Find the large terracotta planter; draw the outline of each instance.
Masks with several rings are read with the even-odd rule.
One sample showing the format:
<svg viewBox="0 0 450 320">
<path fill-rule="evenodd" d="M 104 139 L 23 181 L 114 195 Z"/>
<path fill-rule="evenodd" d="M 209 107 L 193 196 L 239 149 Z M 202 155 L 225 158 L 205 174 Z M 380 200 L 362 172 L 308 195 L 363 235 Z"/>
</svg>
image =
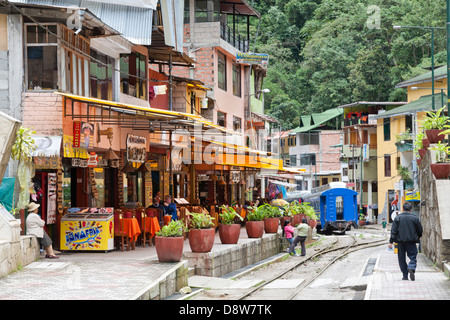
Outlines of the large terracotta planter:
<svg viewBox="0 0 450 320">
<path fill-rule="evenodd" d="M 214 243 L 215 231 L 214 227 L 209 229 L 190 229 L 189 234 L 189 243 L 192 252 L 202 253 L 200 252 L 210 252 Z"/>
<path fill-rule="evenodd" d="M 223 224 L 219 224 L 219 237 L 221 241 L 222 244 L 237 244 L 239 239 L 240 233 L 240 229 L 241 225 L 239 224 L 228 224 L 230 225 Z"/>
<path fill-rule="evenodd" d="M 427 139 L 422 139 L 422 144 L 424 149 L 428 149 L 430 146 L 430 141 Z"/>
<path fill-rule="evenodd" d="M 450 163 L 436 163 L 434 164 L 430 164 L 430 168 L 436 179 L 446 179 L 450 177 Z"/>
<path fill-rule="evenodd" d="M 440 140 L 441 142 L 445 139 L 445 135 L 441 135 L 440 133 L 445 130 L 436 129 L 433 129 L 429 130 L 425 130 L 426 135 L 430 143 L 434 144 L 439 142 Z"/>
<path fill-rule="evenodd" d="M 260 238 L 263 236 L 264 230 L 264 221 L 247 221 L 246 224 L 246 229 L 248 237 L 249 238 Z"/>
<path fill-rule="evenodd" d="M 308 224 L 312 229 L 316 227 L 317 225 L 317 221 L 315 220 L 310 219 L 308 222 Z"/>
<path fill-rule="evenodd" d="M 277 233 L 280 220 L 279 218 L 267 218 L 265 219 L 264 220 L 264 231 L 267 233 Z"/>
<path fill-rule="evenodd" d="M 300 214 L 296 214 L 298 215 L 294 215 L 293 217 L 293 221 L 292 224 L 291 222 L 292 226 L 296 227 L 294 226 L 301 224 L 301 220 L 302 218 Z"/>
<path fill-rule="evenodd" d="M 165 237 L 155 236 L 155 245 L 158 258 L 159 262 L 178 262 L 181 260 L 183 249 L 184 241 L 184 237 Z"/>
</svg>

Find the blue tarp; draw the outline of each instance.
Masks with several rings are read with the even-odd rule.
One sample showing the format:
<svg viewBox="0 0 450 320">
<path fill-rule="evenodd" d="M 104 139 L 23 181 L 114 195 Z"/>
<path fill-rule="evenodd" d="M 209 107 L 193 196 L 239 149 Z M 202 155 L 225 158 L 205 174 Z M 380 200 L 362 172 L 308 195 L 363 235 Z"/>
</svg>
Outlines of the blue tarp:
<svg viewBox="0 0 450 320">
<path fill-rule="evenodd" d="M 0 186 L 0 204 L 1 204 L 5 207 L 7 211 L 11 211 L 13 206 L 13 199 L 15 182 L 15 178 L 14 177 L 12 178 L 3 178 L 2 182 Z"/>
</svg>

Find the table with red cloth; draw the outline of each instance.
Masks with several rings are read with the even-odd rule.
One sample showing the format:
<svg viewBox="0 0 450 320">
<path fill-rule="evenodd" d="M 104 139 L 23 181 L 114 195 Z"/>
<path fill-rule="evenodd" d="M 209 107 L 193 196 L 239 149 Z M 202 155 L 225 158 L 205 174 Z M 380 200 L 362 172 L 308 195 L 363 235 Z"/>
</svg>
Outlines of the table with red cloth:
<svg viewBox="0 0 450 320">
<path fill-rule="evenodd" d="M 145 230 L 148 230 L 150 234 L 150 238 L 153 238 L 155 235 L 160 229 L 160 226 L 157 217 L 146 217 L 145 220 Z"/>
<path fill-rule="evenodd" d="M 131 248 L 135 250 L 135 244 L 137 237 L 141 234 L 141 230 L 140 229 L 139 224 L 136 218 L 125 218 L 123 219 L 124 223 L 124 232 L 127 234 L 131 241 Z"/>
</svg>

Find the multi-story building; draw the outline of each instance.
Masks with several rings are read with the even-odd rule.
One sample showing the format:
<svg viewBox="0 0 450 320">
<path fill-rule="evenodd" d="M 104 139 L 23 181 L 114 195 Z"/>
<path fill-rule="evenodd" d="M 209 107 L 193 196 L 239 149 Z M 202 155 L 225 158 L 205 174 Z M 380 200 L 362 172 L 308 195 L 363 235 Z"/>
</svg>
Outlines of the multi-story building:
<svg viewBox="0 0 450 320">
<path fill-rule="evenodd" d="M 343 144 L 342 151 L 343 161 L 347 162 L 347 171 L 349 186 L 359 193 L 358 198 L 359 209 L 369 220 L 373 220 L 378 216 L 379 208 L 379 178 L 377 169 L 379 163 L 378 150 L 382 150 L 379 145 L 380 137 L 377 133 L 377 122 L 374 117 L 383 112 L 390 106 L 396 106 L 406 104 L 403 102 L 355 102 L 350 104 L 339 106 L 344 110 L 343 131 Z"/>
<path fill-rule="evenodd" d="M 400 210 L 406 199 L 406 191 L 411 190 L 419 191 L 417 177 L 417 163 L 414 154 L 415 142 L 417 134 L 423 131 L 421 123 L 427 111 L 431 111 L 433 104 L 431 70 L 423 74 L 400 83 L 395 87 L 407 89 L 407 99 L 408 103 L 401 106 L 392 107 L 374 117 L 377 122 L 378 150 L 378 202 L 380 206 L 380 214 L 379 219 L 384 218 L 388 221 L 392 221 L 391 214 L 394 209 Z M 437 110 L 447 103 L 446 91 L 447 87 L 446 65 L 435 70 L 435 82 L 434 109 Z M 419 206 L 418 201 L 413 201 L 413 212 L 419 213 Z M 403 171 L 409 173 L 409 177 L 400 175 L 400 165 Z"/>
<path fill-rule="evenodd" d="M 342 135 L 340 120 L 342 116 L 342 110 L 338 109 L 331 109 L 324 112 L 301 117 L 301 126 L 291 131 L 289 137 L 292 142 L 289 148 L 290 164 L 293 167 L 303 167 L 306 171 L 296 176 L 297 190 L 310 190 L 314 188 L 336 181 L 342 181 L 340 171 L 341 166 L 339 160 L 341 153 L 339 147 L 341 143 Z"/>
</svg>

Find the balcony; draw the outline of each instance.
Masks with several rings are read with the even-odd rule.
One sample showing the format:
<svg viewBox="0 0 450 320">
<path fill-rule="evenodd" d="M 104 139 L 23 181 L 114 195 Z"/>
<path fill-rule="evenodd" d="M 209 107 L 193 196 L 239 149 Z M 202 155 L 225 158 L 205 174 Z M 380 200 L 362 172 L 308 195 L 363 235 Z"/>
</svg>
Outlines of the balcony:
<svg viewBox="0 0 450 320">
<path fill-rule="evenodd" d="M 414 140 L 403 140 L 401 141 L 395 143 L 395 145 L 397 146 L 397 150 L 398 152 L 402 152 L 413 151 L 414 150 L 413 141 Z"/>
<path fill-rule="evenodd" d="M 225 41 L 230 44 L 235 48 L 244 53 L 249 51 L 249 42 L 247 38 L 241 35 L 234 32 L 232 27 L 231 27 L 227 24 L 221 21 L 220 26 L 220 37 Z"/>
</svg>

